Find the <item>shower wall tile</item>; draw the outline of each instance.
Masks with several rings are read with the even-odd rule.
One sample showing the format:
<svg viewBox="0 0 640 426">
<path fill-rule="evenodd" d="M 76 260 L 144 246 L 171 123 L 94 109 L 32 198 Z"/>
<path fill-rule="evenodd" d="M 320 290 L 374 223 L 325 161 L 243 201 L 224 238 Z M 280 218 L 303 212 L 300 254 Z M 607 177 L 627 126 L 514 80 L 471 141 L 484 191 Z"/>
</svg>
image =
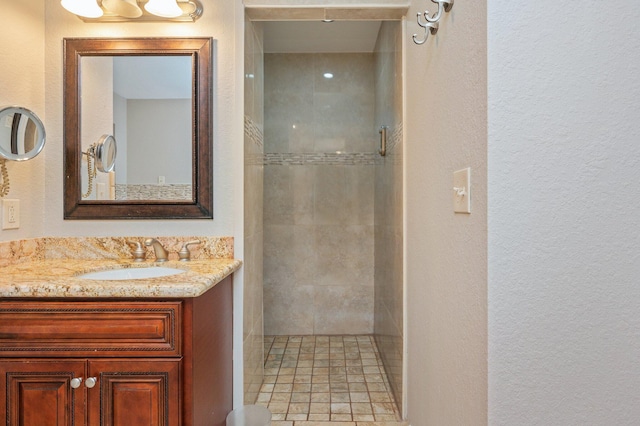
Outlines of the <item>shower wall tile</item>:
<svg viewBox="0 0 640 426">
<path fill-rule="evenodd" d="M 373 263 L 374 259 L 373 246 L 373 226 L 352 225 L 344 226 L 316 226 L 316 252 L 315 263 L 317 276 L 315 281 L 317 286 L 329 286 L 348 285 L 356 287 L 367 287 L 373 295 Z M 371 315 L 372 311 L 367 314 Z"/>
<path fill-rule="evenodd" d="M 379 33 L 375 51 L 376 77 L 376 121 L 389 126 L 388 134 L 387 155 L 376 168 L 375 179 L 376 187 L 374 212 L 375 234 L 375 271 L 374 275 L 375 289 L 375 315 L 374 334 L 397 404 L 402 407 L 403 332 L 403 214 L 402 159 L 403 155 L 402 134 L 402 83 L 401 30 L 399 22 L 384 22 Z"/>
<path fill-rule="evenodd" d="M 245 155 L 244 170 L 244 203 L 245 207 L 244 224 L 244 251 L 243 255 L 244 265 L 243 318 L 243 349 L 244 403 L 251 404 L 255 403 L 263 378 L 263 353 L 264 347 L 262 343 L 264 337 L 263 318 L 263 247 L 264 231 L 263 227 L 264 169 L 263 163 L 264 149 L 263 79 L 262 50 L 262 29 L 260 23 L 253 23 L 245 17 L 245 72 L 244 91 L 245 95 L 244 150 Z"/>
<path fill-rule="evenodd" d="M 313 123 L 313 63 L 309 61 L 308 55 L 268 54 L 265 57 L 265 74 L 268 80 L 265 81 L 265 110 L 269 115 L 265 122 L 265 135 L 268 142 L 265 152 L 307 152 L 312 149 L 314 144 L 313 137 L 314 128 Z"/>
<path fill-rule="evenodd" d="M 311 285 L 284 285 L 282 284 L 275 286 L 265 282 L 265 289 L 264 298 L 265 308 L 269 308 L 265 316 L 265 330 L 286 330 L 285 334 L 298 335 L 308 335 L 313 334 L 314 323 L 313 310 L 309 308 L 308 302 L 313 300 L 314 292 L 314 287 Z"/>
<path fill-rule="evenodd" d="M 341 55 L 331 54 L 319 54 L 314 57 L 315 70 L 314 79 L 314 103 L 316 148 L 316 152 L 331 151 L 363 152 L 370 151 L 374 148 L 376 138 L 373 123 L 375 111 L 375 93 L 372 89 L 374 86 L 373 55 L 364 53 L 358 54 L 354 53 Z M 325 72 L 333 73 L 333 78 L 328 79 L 323 76 Z"/>
<path fill-rule="evenodd" d="M 373 167 L 356 165 L 344 166 L 319 165 L 314 167 L 315 178 L 314 223 L 324 225 L 373 224 L 373 212 L 374 190 L 373 183 L 375 171 Z"/>
<path fill-rule="evenodd" d="M 265 55 L 265 88 L 268 93 L 277 92 L 298 93 L 304 95 L 311 95 L 313 92 L 313 73 L 314 63 L 310 60 L 313 55 L 309 54 L 287 54 L 269 53 Z"/>
<path fill-rule="evenodd" d="M 292 172 L 291 168 L 286 166 L 278 167 L 272 167 L 266 166 L 264 170 L 264 177 L 265 181 L 264 186 L 264 220 L 265 224 L 278 225 L 284 225 L 292 223 L 294 215 L 293 208 L 294 208 Z"/>
<path fill-rule="evenodd" d="M 314 129 L 315 141 L 315 152 L 333 152 L 337 151 L 358 152 L 372 151 L 376 138 L 373 126 L 363 124 L 373 123 L 373 119 L 375 111 L 374 97 L 372 93 L 316 93 L 313 98 Z"/>
<path fill-rule="evenodd" d="M 314 193 L 315 197 L 314 208 L 314 222 L 318 224 L 329 225 L 337 225 L 345 222 L 349 220 L 349 213 L 348 209 L 344 208 L 344 203 L 347 197 L 345 183 L 346 179 L 345 166 L 329 166 L 319 165 L 314 167 L 315 177 L 315 182 Z"/>
<path fill-rule="evenodd" d="M 265 167 L 265 179 L 267 183 L 264 188 L 265 204 L 265 222 L 272 224 L 313 224 L 314 190 L 314 173 L 313 168 L 285 166 L 275 167 Z"/>
<path fill-rule="evenodd" d="M 373 294 L 369 286 L 350 286 L 328 286 L 314 289 L 314 334 L 318 335 L 331 334 L 369 334 L 373 326 L 372 322 L 373 318 L 371 314 L 374 300 Z"/>
<path fill-rule="evenodd" d="M 312 93 L 280 92 L 273 91 L 265 94 L 265 111 L 268 111 L 269 118 L 266 122 L 265 135 L 269 141 L 266 152 L 312 152 L 314 147 L 314 106 Z"/>
<path fill-rule="evenodd" d="M 264 252 L 264 273 L 265 287 L 303 285 L 313 284 L 315 277 L 319 272 L 316 266 L 317 248 L 316 240 L 313 226 L 305 225 L 266 225 Z M 266 313 L 271 313 L 271 306 L 265 306 Z"/>
<path fill-rule="evenodd" d="M 315 175 L 313 167 L 307 167 L 285 166 L 291 170 L 292 180 L 292 192 L 291 196 L 293 200 L 293 223 L 297 225 L 311 225 L 315 224 L 314 212 L 315 200 Z"/>
<path fill-rule="evenodd" d="M 292 286 L 295 282 L 295 274 L 298 261 L 295 256 L 296 252 L 294 241 L 294 227 L 287 225 L 277 225 L 265 224 L 264 247 L 264 278 L 265 292 L 270 288 L 274 286 L 283 286 L 287 285 Z M 278 314 L 271 305 L 265 304 L 265 315 L 271 313 Z"/>
<path fill-rule="evenodd" d="M 355 166 L 347 167 L 345 171 L 346 177 L 345 183 L 347 196 L 346 207 L 351 213 L 349 216 L 353 224 L 370 225 L 374 225 L 374 199 L 375 193 L 374 189 L 375 167 L 361 166 L 357 165 Z"/>
<path fill-rule="evenodd" d="M 315 71 L 313 75 L 315 92 L 358 94 L 365 93 L 373 93 L 371 89 L 374 83 L 373 64 L 373 55 L 366 53 L 332 54 L 329 53 L 325 54 L 312 54 Z M 327 72 L 333 73 L 333 78 L 328 79 L 323 76 Z"/>
<path fill-rule="evenodd" d="M 266 54 L 265 60 L 265 152 L 272 156 L 264 167 L 264 245 L 265 329 L 268 334 L 352 334 L 373 332 L 374 288 L 374 197 L 375 161 L 370 161 L 378 138 L 375 128 L 374 59 L 373 54 Z M 333 72 L 334 79 L 323 78 L 323 72 Z M 286 161 L 272 157 L 280 153 Z M 350 153 L 348 158 L 336 153 Z"/>
<path fill-rule="evenodd" d="M 264 152 L 273 153 L 288 153 L 329 152 L 341 151 L 354 152 L 372 151 L 376 143 L 376 133 L 374 124 L 375 102 L 373 64 L 373 54 L 265 54 L 265 110 L 269 115 L 265 122 L 265 137 L 269 141 Z M 329 71 L 335 76 L 331 79 L 324 78 L 323 74 Z"/>
</svg>

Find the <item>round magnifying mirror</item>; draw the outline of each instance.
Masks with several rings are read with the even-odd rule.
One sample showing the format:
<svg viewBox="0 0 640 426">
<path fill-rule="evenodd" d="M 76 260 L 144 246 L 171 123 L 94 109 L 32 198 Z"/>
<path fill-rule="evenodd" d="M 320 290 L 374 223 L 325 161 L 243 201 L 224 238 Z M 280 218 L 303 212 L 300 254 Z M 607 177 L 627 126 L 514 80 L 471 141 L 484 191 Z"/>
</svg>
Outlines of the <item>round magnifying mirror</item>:
<svg viewBox="0 0 640 426">
<path fill-rule="evenodd" d="M 0 157 L 10 160 L 17 161 L 22 161 L 31 159 L 40 153 L 44 146 L 46 138 L 45 129 L 41 120 L 31 111 L 25 108 L 16 106 L 5 107 L 0 109 Z"/>
<path fill-rule="evenodd" d="M 117 151 L 116 142 L 115 138 L 111 135 L 103 135 L 96 144 L 95 151 L 96 168 L 101 172 L 108 173 L 114 170 Z"/>
</svg>

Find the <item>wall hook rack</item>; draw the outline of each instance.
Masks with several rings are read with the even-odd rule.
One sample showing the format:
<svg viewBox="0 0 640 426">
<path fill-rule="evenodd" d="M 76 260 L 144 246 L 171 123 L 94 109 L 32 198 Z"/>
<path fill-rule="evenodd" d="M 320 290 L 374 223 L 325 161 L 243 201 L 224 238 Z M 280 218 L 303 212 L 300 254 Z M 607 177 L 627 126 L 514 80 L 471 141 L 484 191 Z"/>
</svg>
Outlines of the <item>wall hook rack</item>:
<svg viewBox="0 0 640 426">
<path fill-rule="evenodd" d="M 428 10 L 426 10 L 422 13 L 417 13 L 417 22 L 420 27 L 424 28 L 424 38 L 418 40 L 418 34 L 413 34 L 413 40 L 415 44 L 422 45 L 427 41 L 429 34 L 435 35 L 437 33 L 439 26 L 439 22 L 444 12 L 449 12 L 452 8 L 455 0 L 430 0 L 434 3 L 438 4 L 438 10 L 432 17 Z"/>
</svg>

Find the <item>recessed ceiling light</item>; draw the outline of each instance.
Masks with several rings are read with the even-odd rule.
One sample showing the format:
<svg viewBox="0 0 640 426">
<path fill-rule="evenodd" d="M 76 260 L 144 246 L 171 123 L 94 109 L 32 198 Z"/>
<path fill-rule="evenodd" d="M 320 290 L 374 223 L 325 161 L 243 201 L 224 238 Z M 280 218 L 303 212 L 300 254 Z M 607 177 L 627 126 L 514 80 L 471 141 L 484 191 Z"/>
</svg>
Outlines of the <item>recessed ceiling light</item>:
<svg viewBox="0 0 640 426">
<path fill-rule="evenodd" d="M 328 72 L 327 72 L 323 74 L 324 78 L 329 79 L 333 78 L 333 74 Z"/>
<path fill-rule="evenodd" d="M 326 23 L 330 23 L 335 21 L 332 19 L 323 19 L 322 22 Z"/>
</svg>

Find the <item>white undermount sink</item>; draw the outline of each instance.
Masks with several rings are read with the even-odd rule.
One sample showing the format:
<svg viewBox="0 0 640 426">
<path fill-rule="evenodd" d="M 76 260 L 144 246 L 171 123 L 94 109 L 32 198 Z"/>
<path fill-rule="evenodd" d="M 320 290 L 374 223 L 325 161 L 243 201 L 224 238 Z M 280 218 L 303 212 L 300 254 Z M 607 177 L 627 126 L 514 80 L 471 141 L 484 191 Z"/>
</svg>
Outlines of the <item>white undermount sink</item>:
<svg viewBox="0 0 640 426">
<path fill-rule="evenodd" d="M 169 276 L 180 274 L 186 272 L 185 270 L 167 267 L 153 266 L 155 267 L 131 268 L 123 268 L 100 271 L 83 274 L 77 277 L 83 279 L 102 280 L 126 280 L 145 279 Z"/>
</svg>

